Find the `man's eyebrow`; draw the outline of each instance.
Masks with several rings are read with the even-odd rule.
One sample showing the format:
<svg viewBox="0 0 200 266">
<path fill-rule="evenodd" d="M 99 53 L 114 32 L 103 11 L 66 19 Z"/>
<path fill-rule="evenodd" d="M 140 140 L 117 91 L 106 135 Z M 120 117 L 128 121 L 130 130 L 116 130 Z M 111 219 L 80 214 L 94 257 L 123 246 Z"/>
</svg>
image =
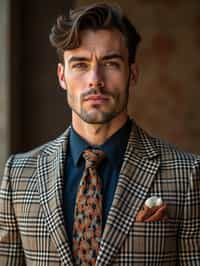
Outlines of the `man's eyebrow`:
<svg viewBox="0 0 200 266">
<path fill-rule="evenodd" d="M 72 56 L 69 60 L 68 62 L 69 64 L 73 62 L 87 61 L 89 61 L 89 58 L 80 56 Z"/>
<path fill-rule="evenodd" d="M 111 53 L 113 54 L 109 54 L 102 57 L 102 60 L 119 59 L 122 61 L 124 61 L 124 57 L 121 55 L 117 53 Z"/>
<path fill-rule="evenodd" d="M 101 60 L 106 60 L 117 59 L 121 59 L 119 60 L 124 61 L 124 57 L 121 55 L 117 53 L 111 53 L 113 54 L 109 54 L 102 57 Z M 87 61 L 91 60 L 87 57 L 81 56 L 72 56 L 69 60 L 68 62 L 69 64 L 75 62 L 81 62 Z"/>
</svg>

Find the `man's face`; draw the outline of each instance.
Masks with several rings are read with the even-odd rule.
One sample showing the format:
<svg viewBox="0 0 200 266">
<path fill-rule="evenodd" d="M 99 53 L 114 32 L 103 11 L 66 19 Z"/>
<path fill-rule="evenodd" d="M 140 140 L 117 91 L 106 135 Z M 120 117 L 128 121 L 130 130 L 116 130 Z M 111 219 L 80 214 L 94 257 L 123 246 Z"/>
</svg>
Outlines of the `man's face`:
<svg viewBox="0 0 200 266">
<path fill-rule="evenodd" d="M 82 32 L 81 37 L 81 44 L 79 48 L 64 51 L 64 66 L 61 64 L 58 65 L 58 75 L 61 86 L 67 91 L 67 97 L 68 103 L 72 110 L 72 120 L 75 117 L 88 123 L 97 124 L 103 124 L 108 122 L 119 115 L 127 115 L 127 105 L 129 92 L 129 88 L 135 84 L 135 77 L 134 73 L 136 72 L 135 65 L 128 65 L 128 50 L 123 36 L 118 30 L 101 30 L 95 31 L 87 30 Z"/>
</svg>

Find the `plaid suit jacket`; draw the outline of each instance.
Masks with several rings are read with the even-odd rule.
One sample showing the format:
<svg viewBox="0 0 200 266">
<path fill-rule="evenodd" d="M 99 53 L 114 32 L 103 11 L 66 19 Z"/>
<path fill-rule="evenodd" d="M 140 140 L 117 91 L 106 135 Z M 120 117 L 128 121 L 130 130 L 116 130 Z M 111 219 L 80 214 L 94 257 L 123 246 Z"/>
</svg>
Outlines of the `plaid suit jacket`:
<svg viewBox="0 0 200 266">
<path fill-rule="evenodd" d="M 199 157 L 180 152 L 170 146 L 163 143 L 159 140 L 151 137 L 134 124 L 127 146 L 113 202 L 103 234 L 99 253 L 96 264 L 97 266 L 115 265 L 152 265 L 200 265 L 200 176 Z M 64 218 L 62 209 L 63 199 L 63 167 L 66 155 L 69 132 L 68 128 L 65 133 L 56 139 L 30 152 L 11 156 L 6 165 L 5 172 L 0 184 L 0 265 L 15 266 L 19 265 L 40 266 L 73 265 L 64 224 Z M 142 207 L 147 197 L 159 195 L 168 206 L 169 221 L 149 222 L 134 222 L 137 213 Z"/>
</svg>

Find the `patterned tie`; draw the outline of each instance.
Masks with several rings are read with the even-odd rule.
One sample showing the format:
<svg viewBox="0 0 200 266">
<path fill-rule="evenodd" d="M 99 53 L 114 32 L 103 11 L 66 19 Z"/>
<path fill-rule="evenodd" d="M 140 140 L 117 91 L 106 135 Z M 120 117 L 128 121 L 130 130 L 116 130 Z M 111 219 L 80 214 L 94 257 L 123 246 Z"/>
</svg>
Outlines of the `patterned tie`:
<svg viewBox="0 0 200 266">
<path fill-rule="evenodd" d="M 97 169 L 100 164 L 105 157 L 105 153 L 102 151 L 93 149 L 84 151 L 83 156 L 85 160 L 85 167 L 82 178 L 80 182 L 80 186 L 77 195 L 74 216 L 73 241 L 73 254 L 75 262 L 75 265 L 93 266 L 95 264 L 98 253 L 101 238 L 102 230 L 102 202 L 101 183 L 101 179 L 97 173 Z"/>
</svg>

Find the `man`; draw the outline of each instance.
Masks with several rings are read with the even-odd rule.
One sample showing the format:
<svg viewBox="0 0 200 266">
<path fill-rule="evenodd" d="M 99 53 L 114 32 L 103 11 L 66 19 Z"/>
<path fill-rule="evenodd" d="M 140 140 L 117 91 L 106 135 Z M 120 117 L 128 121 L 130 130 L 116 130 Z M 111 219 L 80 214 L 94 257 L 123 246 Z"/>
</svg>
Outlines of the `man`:
<svg viewBox="0 0 200 266">
<path fill-rule="evenodd" d="M 59 60 L 57 73 L 61 87 L 66 91 L 68 103 L 72 110 L 72 122 L 70 127 L 58 138 L 34 150 L 24 154 L 12 155 L 8 160 L 0 188 L 0 265 L 103 265 L 200 265 L 200 178 L 199 157 L 180 152 L 145 133 L 127 115 L 127 104 L 130 90 L 134 89 L 138 76 L 138 70 L 135 60 L 136 49 L 141 37 L 119 9 L 107 4 L 94 4 L 70 13 L 69 18 L 59 17 L 50 35 L 51 42 L 58 52 Z M 98 168 L 93 164 L 103 153 L 102 161 Z M 157 206 L 152 206 L 155 200 Z M 88 157 L 92 154 L 92 160 Z M 91 164 L 87 166 L 89 160 Z"/>
</svg>

